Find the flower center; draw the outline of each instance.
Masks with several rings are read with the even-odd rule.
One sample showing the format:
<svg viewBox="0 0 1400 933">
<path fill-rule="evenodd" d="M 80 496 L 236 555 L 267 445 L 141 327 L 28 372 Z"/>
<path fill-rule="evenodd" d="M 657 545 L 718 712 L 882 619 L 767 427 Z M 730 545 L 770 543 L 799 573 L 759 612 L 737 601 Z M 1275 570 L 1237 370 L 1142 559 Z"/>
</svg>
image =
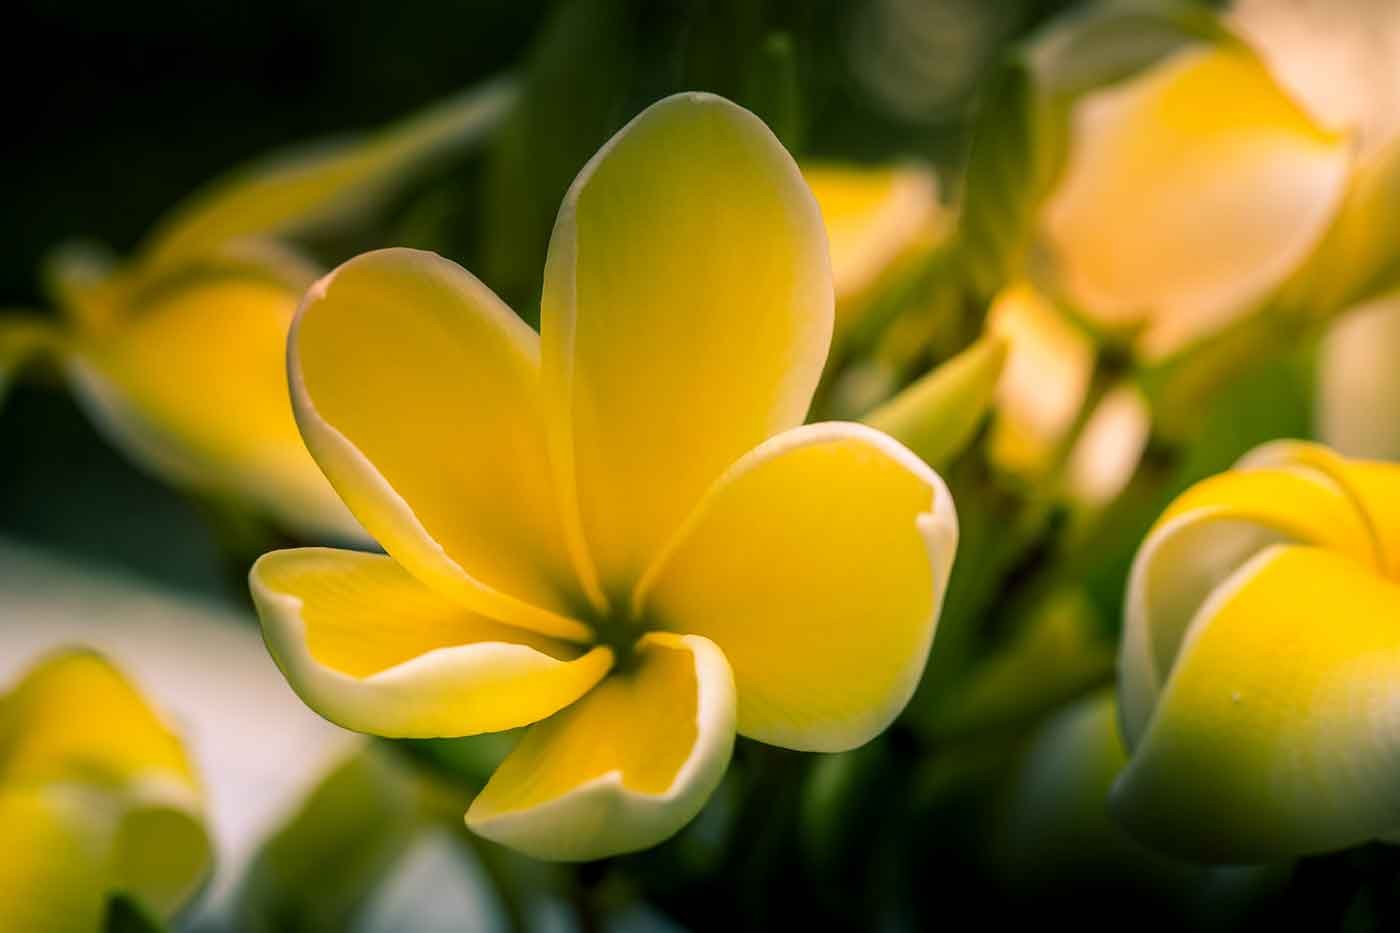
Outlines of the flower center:
<svg viewBox="0 0 1400 933">
<path fill-rule="evenodd" d="M 636 641 L 651 628 L 642 620 L 620 613 L 613 613 L 606 615 L 595 615 L 587 620 L 594 632 L 596 644 L 605 645 L 613 650 L 615 669 L 622 670 L 630 666 L 634 659 Z"/>
</svg>

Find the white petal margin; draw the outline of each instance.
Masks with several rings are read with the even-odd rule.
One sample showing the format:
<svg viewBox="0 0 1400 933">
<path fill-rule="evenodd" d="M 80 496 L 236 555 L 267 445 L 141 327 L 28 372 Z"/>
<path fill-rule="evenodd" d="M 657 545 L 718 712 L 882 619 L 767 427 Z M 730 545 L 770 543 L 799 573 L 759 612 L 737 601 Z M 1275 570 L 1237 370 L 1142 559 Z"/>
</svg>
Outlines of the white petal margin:
<svg viewBox="0 0 1400 933">
<path fill-rule="evenodd" d="M 296 314 L 287 343 L 287 366 L 294 414 L 308 449 L 353 513 L 382 546 L 423 582 L 490 616 L 556 636 L 583 640 L 589 630 L 569 615 L 582 601 L 564 540 L 545 448 L 537 335 L 480 281 L 456 264 L 430 252 L 397 248 L 368 252 L 346 262 L 311 287 Z"/>
<path fill-rule="evenodd" d="M 611 677 L 576 705 L 533 727 L 496 773 L 466 814 L 467 826 L 484 837 L 538 858 L 574 861 L 591 860 L 650 847 L 673 835 L 698 813 L 721 780 L 731 757 L 735 735 L 735 686 L 730 668 L 721 650 L 706 638 L 651 632 L 638 641 L 635 667 Z M 678 671 L 669 655 L 686 654 L 691 682 L 672 683 Z M 694 690 L 694 695 L 668 696 L 666 690 Z M 657 668 L 669 661 L 674 669 L 668 675 Z"/>
<path fill-rule="evenodd" d="M 750 738 L 799 750 L 835 752 L 861 745 L 885 729 L 903 709 L 918 684 L 930 650 L 957 547 L 959 525 L 953 501 L 942 479 L 906 447 L 873 428 L 849 422 L 803 426 L 776 436 L 748 453 L 719 478 L 644 578 L 636 594 L 633 613 L 653 626 L 706 636 L 720 646 L 733 669 L 739 692 L 738 730 Z"/>
<path fill-rule="evenodd" d="M 269 651 L 297 694 L 313 709 L 332 722 L 352 730 L 389 737 L 449 737 L 510 729 L 538 721 L 575 701 L 608 673 L 613 653 L 603 646 L 588 650 L 498 622 L 454 604 L 418 582 L 388 556 L 322 548 L 275 551 L 257 560 L 250 573 L 250 585 Z"/>
</svg>

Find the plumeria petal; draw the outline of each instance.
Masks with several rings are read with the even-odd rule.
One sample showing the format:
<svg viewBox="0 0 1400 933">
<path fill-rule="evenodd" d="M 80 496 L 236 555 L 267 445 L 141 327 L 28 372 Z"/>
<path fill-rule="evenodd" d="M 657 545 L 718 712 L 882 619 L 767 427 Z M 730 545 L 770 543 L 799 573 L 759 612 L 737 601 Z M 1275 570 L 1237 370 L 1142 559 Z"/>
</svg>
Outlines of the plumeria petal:
<svg viewBox="0 0 1400 933">
<path fill-rule="evenodd" d="M 724 655 L 712 642 L 700 637 L 651 632 L 639 641 L 630 666 L 609 677 L 579 702 L 531 728 L 474 802 L 466 817 L 468 825 L 481 835 L 537 857 L 570 860 L 593 859 L 652 846 L 673 834 L 695 816 L 718 784 L 729 762 L 735 735 L 734 681 Z"/>
<path fill-rule="evenodd" d="M 552 635 L 586 637 L 587 628 L 567 616 L 583 603 L 564 544 L 545 450 L 539 393 L 538 337 L 479 281 L 458 266 L 434 254 L 405 249 L 369 252 L 344 264 L 311 288 L 297 316 L 289 343 L 288 360 L 293 406 L 308 448 L 356 516 L 389 553 L 418 578 L 480 612 Z"/>
<path fill-rule="evenodd" d="M 283 349 L 299 292 L 288 285 L 268 278 L 236 273 L 176 281 L 155 294 L 117 328 L 90 340 L 85 334 L 74 341 L 66 364 L 79 398 L 108 438 L 149 470 L 187 488 L 255 503 L 284 525 L 304 533 L 352 539 L 364 536 L 309 456 L 298 435 L 287 394 Z"/>
<path fill-rule="evenodd" d="M 1319 439 L 1346 456 L 1400 461 L 1400 370 L 1395 361 L 1400 358 L 1400 291 L 1348 312 L 1331 326 L 1319 352 L 1316 409 L 1316 423 Z"/>
<path fill-rule="evenodd" d="M 1143 732 L 1175 655 L 1190 624 L 1213 591 L 1263 548 L 1284 542 L 1324 546 L 1377 568 L 1376 544 L 1365 519 L 1341 487 L 1322 472 L 1296 464 L 1258 465 L 1221 473 L 1197 484 L 1176 500 L 1162 516 L 1138 552 L 1129 580 L 1120 663 L 1120 708 L 1130 745 Z"/>
<path fill-rule="evenodd" d="M 66 787 L 27 787 L 0 790 L 0 825 L 5 827 L 6 847 L 0 858 L 0 928 L 7 930 L 42 930 L 51 933 L 91 933 L 100 929 L 107 895 L 107 860 L 108 840 L 105 833 L 91 823 L 84 795 Z"/>
<path fill-rule="evenodd" d="M 1047 207 L 1046 232 L 1064 287 L 1081 309 L 1107 327 L 1127 329 L 1146 324 L 1142 349 L 1153 356 L 1168 352 L 1190 338 L 1220 326 L 1287 275 L 1316 245 L 1341 201 L 1352 157 L 1346 139 L 1319 128 L 1277 85 L 1259 59 L 1240 43 L 1187 46 L 1140 76 L 1089 95 L 1075 107 L 1068 165 Z"/>
<path fill-rule="evenodd" d="M 1243 461 L 1244 466 L 1273 467 L 1312 470 L 1336 483 L 1360 513 L 1374 540 L 1377 559 L 1383 572 L 1400 578 L 1400 464 L 1344 458 L 1322 445 L 1292 441 L 1279 441 L 1258 448 Z"/>
<path fill-rule="evenodd" d="M 806 750 L 837 751 L 860 745 L 884 729 L 905 706 L 924 668 L 956 548 L 958 525 L 953 503 L 942 481 L 923 462 L 886 435 L 862 425 L 833 423 L 804 426 L 781 434 L 741 459 L 716 483 L 639 589 L 638 616 L 659 627 L 706 636 L 720 646 L 731 664 L 739 690 L 738 729 L 743 734 L 769 743 Z"/>
<path fill-rule="evenodd" d="M 1400 681 L 1400 643 L 1394 625 L 1400 617 L 1400 586 L 1351 558 L 1322 548 L 1273 546 L 1254 556 L 1215 590 L 1190 625 L 1155 709 L 1111 798 L 1115 814 L 1136 837 L 1169 854 L 1213 861 L 1254 861 L 1357 844 L 1400 825 L 1400 788 L 1393 776 L 1400 755 L 1400 720 L 1396 686 Z"/>
<path fill-rule="evenodd" d="M 202 795 L 180 740 L 120 673 L 100 656 L 83 650 L 58 653 L 34 667 L 0 703 L 0 809 L 17 821 L 4 823 L 22 838 L 31 833 L 46 842 L 35 849 L 11 848 L 19 860 L 33 859 L 27 867 L 0 858 L 0 920 L 42 906 L 13 904 L 10 899 L 23 886 L 31 884 L 41 903 L 51 888 L 72 899 L 73 909 L 83 915 L 96 895 L 99 905 L 110 892 L 126 891 L 160 914 L 169 915 L 194 893 L 210 868 L 211 846 L 202 822 Z M 50 929 L 46 926 L 5 925 L 5 929 Z M 57 923 L 59 913 L 46 920 Z"/>
<path fill-rule="evenodd" d="M 591 553 L 602 590 L 624 604 L 628 590 L 715 478 L 742 454 L 772 434 L 803 421 L 832 337 L 833 303 L 826 236 L 818 208 L 790 156 L 758 117 L 711 94 L 682 94 L 654 104 L 625 127 L 582 170 L 564 202 L 551 239 L 542 302 L 544 376 L 554 466 L 571 513 L 581 515 L 582 537 L 573 536 L 575 553 Z"/>
<path fill-rule="evenodd" d="M 1000 291 L 988 312 L 986 331 L 1006 341 L 1007 356 L 996 391 L 997 410 L 990 442 L 990 456 L 999 466 L 1015 473 L 1042 473 L 1053 463 L 1055 453 L 1065 441 L 1087 396 L 1095 364 L 1095 348 L 1088 336 L 1069 322 L 1051 302 L 1027 283 L 1016 283 Z"/>
<path fill-rule="evenodd" d="M 424 585 L 388 556 L 319 548 L 270 552 L 256 563 L 249 577 L 269 650 L 295 690 L 307 704 L 333 722 L 354 730 L 392 737 L 459 736 L 519 727 L 545 718 L 582 696 L 608 672 L 612 662 L 611 650 L 601 647 L 587 651 L 573 644 L 498 622 L 465 608 Z"/>
<path fill-rule="evenodd" d="M 802 172 L 820 208 L 830 242 L 832 272 L 839 330 L 852 326 L 870 292 L 881 278 L 906 258 L 935 243 L 945 218 L 939 204 L 937 178 L 927 169 L 917 166 L 886 168 L 863 168 L 849 165 L 819 164 L 803 166 Z"/>
</svg>

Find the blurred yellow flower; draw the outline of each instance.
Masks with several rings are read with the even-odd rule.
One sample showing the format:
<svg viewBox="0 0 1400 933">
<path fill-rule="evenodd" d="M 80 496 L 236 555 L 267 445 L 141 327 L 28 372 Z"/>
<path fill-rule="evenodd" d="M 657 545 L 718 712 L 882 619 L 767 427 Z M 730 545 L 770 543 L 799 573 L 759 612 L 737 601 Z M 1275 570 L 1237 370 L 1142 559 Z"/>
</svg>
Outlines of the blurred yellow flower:
<svg viewBox="0 0 1400 933">
<path fill-rule="evenodd" d="M 1319 438 L 1345 455 L 1400 461 L 1400 362 L 1400 291 L 1349 311 L 1331 327 L 1322 343 L 1318 363 L 1318 382 L 1316 400 L 1316 430 Z"/>
<path fill-rule="evenodd" d="M 828 236 L 836 304 L 836 332 L 838 337 L 853 327 L 878 296 L 881 286 L 935 247 L 948 230 L 949 218 L 939 201 L 937 179 L 930 170 L 916 165 L 873 168 L 821 163 L 803 166 L 802 172 L 820 208 Z"/>
<path fill-rule="evenodd" d="M 47 352 L 56 357 L 80 401 L 109 440 L 146 469 L 183 488 L 258 510 L 292 532 L 313 537 L 360 538 L 364 535 L 304 449 L 291 413 L 285 381 L 285 336 L 301 294 L 321 273 L 278 238 L 330 227 L 382 199 L 414 167 L 446 149 L 474 141 L 502 118 L 515 94 L 512 85 L 498 82 L 456 98 L 361 140 L 276 155 L 233 173 L 175 208 L 128 262 L 117 265 L 88 247 L 60 249 L 49 266 L 50 286 L 66 319 L 60 328 L 38 316 L 0 315 L 0 388 L 26 360 Z"/>
<path fill-rule="evenodd" d="M 210 870 L 211 846 L 202 822 L 202 794 L 180 740 L 121 674 L 100 656 L 83 650 L 58 653 L 35 665 L 0 701 L 0 822 L 6 830 L 6 852 L 0 856 L 0 930 L 90 933 L 102 930 L 109 898 L 120 893 L 160 916 L 169 917 L 194 894 Z"/>
<path fill-rule="evenodd" d="M 255 564 L 250 581 L 270 650 L 296 691 L 328 720 L 383 736 L 457 736 L 533 724 L 470 808 L 466 822 L 480 834 L 541 858 L 588 859 L 650 846 L 673 834 L 697 813 L 725 771 L 736 733 L 792 748 L 829 751 L 856 747 L 884 729 L 908 701 L 926 660 L 957 542 L 956 512 L 941 479 L 896 441 L 866 426 L 836 423 L 800 427 L 826 357 L 834 314 L 828 248 L 818 207 L 791 158 L 757 117 L 717 96 L 687 93 L 654 104 L 618 133 L 582 171 L 563 203 L 549 248 L 538 336 L 465 270 L 432 254 L 400 249 L 368 253 L 343 265 L 311 290 L 292 330 L 288 355 L 294 407 L 309 450 L 387 556 L 315 548 L 270 553 Z"/>
<path fill-rule="evenodd" d="M 1007 360 L 997 385 L 995 422 L 988 445 L 991 460 L 1010 472 L 1034 476 L 1047 470 L 1066 441 L 1086 400 L 1096 360 L 1095 344 L 1085 332 L 1077 328 L 1046 298 L 1027 283 L 1016 283 L 1000 291 L 987 313 L 986 331 L 1006 341 Z"/>
<path fill-rule="evenodd" d="M 1218 41 L 1191 41 L 1137 75 L 1083 95 L 1072 108 L 1066 165 L 1044 208 L 1042 245 L 1052 264 L 1057 287 L 1080 314 L 1106 331 L 1133 338 L 1143 356 L 1155 360 L 1230 322 L 1278 286 L 1310 256 L 1328 230 L 1345 195 L 1354 156 L 1349 137 L 1323 128 L 1281 87 L 1259 56 L 1241 41 L 1222 36 Z"/>
<path fill-rule="evenodd" d="M 1400 745 L 1395 713 L 1400 660 L 1400 466 L 1346 459 L 1319 445 L 1278 441 L 1252 452 L 1235 469 L 1206 480 L 1184 493 L 1162 516 L 1137 555 L 1129 583 L 1119 685 L 1122 724 L 1132 756 L 1111 797 L 1115 814 L 1138 839 L 1170 854 L 1215 862 L 1262 861 L 1350 846 L 1400 829 L 1400 791 L 1391 768 Z"/>
</svg>

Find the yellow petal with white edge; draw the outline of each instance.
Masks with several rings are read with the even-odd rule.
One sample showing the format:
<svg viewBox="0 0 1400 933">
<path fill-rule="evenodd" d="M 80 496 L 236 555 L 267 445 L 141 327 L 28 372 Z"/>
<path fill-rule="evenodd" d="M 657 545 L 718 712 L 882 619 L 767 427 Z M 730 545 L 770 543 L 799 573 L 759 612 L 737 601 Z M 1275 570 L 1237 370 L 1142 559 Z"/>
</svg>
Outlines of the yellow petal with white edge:
<svg viewBox="0 0 1400 933">
<path fill-rule="evenodd" d="M 575 551 L 591 553 L 603 591 L 625 606 L 628 590 L 715 478 L 746 451 L 776 432 L 802 423 L 825 360 L 833 323 L 832 288 L 826 236 L 816 203 L 788 153 L 759 118 L 726 100 L 706 94 L 681 94 L 649 107 L 616 135 L 581 171 L 561 208 L 550 243 L 542 301 L 544 373 L 554 463 L 564 495 L 582 518 L 583 541 L 574 539 Z"/>
<path fill-rule="evenodd" d="M 1113 813 L 1139 840 L 1174 856 L 1217 862 L 1254 862 L 1351 846 L 1400 827 L 1400 786 L 1394 781 L 1394 763 L 1400 752 L 1400 635 L 1393 624 L 1400 616 L 1400 586 L 1350 558 L 1316 548 L 1289 546 L 1266 549 L 1218 587 L 1191 625 L 1148 726 L 1111 798 Z"/>
<path fill-rule="evenodd" d="M 1330 478 L 1342 489 L 1360 513 L 1374 539 L 1380 565 L 1385 573 L 1400 579 L 1400 463 L 1345 458 L 1322 445 L 1295 441 L 1280 441 L 1265 445 L 1248 454 L 1242 464 L 1314 470 Z"/>
<path fill-rule="evenodd" d="M 30 787 L 0 789 L 0 823 L 5 829 L 6 847 L 0 855 L 0 929 L 52 933 L 91 933 L 100 929 L 107 896 L 108 834 L 99 827 L 89 825 L 90 814 L 85 812 L 84 795 L 63 787 Z"/>
<path fill-rule="evenodd" d="M 67 846 L 77 846 L 101 863 L 102 891 L 126 891 L 163 916 L 171 914 L 194 893 L 210 869 L 211 845 L 202 820 L 202 794 L 180 740 L 123 675 L 98 654 L 76 650 L 57 653 L 33 667 L 0 704 L 0 794 L 22 789 L 42 790 L 46 812 L 69 822 Z M 46 832 L 55 831 L 45 817 L 40 823 Z"/>
<path fill-rule="evenodd" d="M 1087 96 L 1074 109 L 1068 162 L 1062 179 L 1047 205 L 1046 231 L 1063 285 L 1082 310 L 1109 328 L 1146 327 L 1142 347 L 1150 357 L 1169 352 L 1189 339 L 1219 327 L 1286 276 L 1306 256 L 1324 232 L 1343 195 L 1351 157 L 1346 139 L 1318 128 L 1275 82 L 1259 59 L 1240 43 L 1188 46 L 1138 77 Z"/>
<path fill-rule="evenodd" d="M 1375 543 L 1364 519 L 1342 487 L 1322 471 L 1297 464 L 1255 465 L 1248 457 L 1240 467 L 1201 481 L 1177 498 L 1158 521 L 1137 554 L 1129 577 L 1120 658 L 1120 710 L 1128 743 L 1133 746 L 1141 734 L 1187 628 L 1212 591 L 1262 550 L 1274 544 L 1296 543 L 1328 547 L 1378 571 L 1379 565 Z"/>
<path fill-rule="evenodd" d="M 518 93 L 512 81 L 501 79 L 467 91 L 361 139 L 345 143 L 315 145 L 261 159 L 216 182 L 181 205 L 165 219 L 143 249 L 142 257 L 145 268 L 177 266 L 234 240 L 305 231 L 334 223 L 381 200 L 418 167 L 451 148 L 467 146 L 481 139 L 507 115 Z"/>
<path fill-rule="evenodd" d="M 850 327 L 853 317 L 860 309 L 858 300 L 910 253 L 933 243 L 939 233 L 942 219 L 936 178 L 929 170 L 917 166 L 869 168 L 832 164 L 804 165 L 802 172 L 820 208 L 829 239 L 833 281 L 837 304 L 838 328 Z"/>
<path fill-rule="evenodd" d="M 956 549 L 959 528 L 953 502 L 941 479 L 918 458 L 889 437 L 860 424 L 812 424 L 781 434 L 740 460 L 714 486 L 643 585 L 639 615 L 655 626 L 705 636 L 720 646 L 733 669 L 739 693 L 738 726 L 740 733 L 769 743 L 802 750 L 839 751 L 858 746 L 882 731 L 906 705 L 924 669 Z"/>
<path fill-rule="evenodd" d="M 178 485 L 251 503 L 288 527 L 306 535 L 358 539 L 364 535 L 304 448 L 293 418 L 286 385 L 285 345 L 299 292 L 271 278 L 248 275 L 214 275 L 171 284 L 157 292 L 105 334 L 79 339 L 68 359 L 69 372 L 81 400 L 107 438 L 149 470 Z"/>
<path fill-rule="evenodd" d="M 468 826 L 482 836 L 542 859 L 589 860 L 650 847 L 674 834 L 697 814 L 723 776 L 731 755 L 735 732 L 734 680 L 722 652 L 706 638 L 651 632 L 638 641 L 633 658 L 576 704 L 530 729 L 473 803 L 466 817 Z"/>
<path fill-rule="evenodd" d="M 477 611 L 553 635 L 582 639 L 588 630 L 568 615 L 583 603 L 563 540 L 546 453 L 540 399 L 538 337 L 471 273 L 431 252 L 390 248 L 364 254 L 343 264 L 311 288 L 298 312 L 289 343 L 288 360 L 293 406 L 307 446 L 354 514 L 389 553 L 419 579 Z"/>
<path fill-rule="evenodd" d="M 297 694 L 323 717 L 352 730 L 390 737 L 449 737 L 510 729 L 543 719 L 582 696 L 608 672 L 613 658 L 608 648 L 585 650 L 574 644 L 495 621 L 461 606 L 421 583 L 388 556 L 321 548 L 276 551 L 259 558 L 249 577 L 269 650 Z"/>
</svg>

